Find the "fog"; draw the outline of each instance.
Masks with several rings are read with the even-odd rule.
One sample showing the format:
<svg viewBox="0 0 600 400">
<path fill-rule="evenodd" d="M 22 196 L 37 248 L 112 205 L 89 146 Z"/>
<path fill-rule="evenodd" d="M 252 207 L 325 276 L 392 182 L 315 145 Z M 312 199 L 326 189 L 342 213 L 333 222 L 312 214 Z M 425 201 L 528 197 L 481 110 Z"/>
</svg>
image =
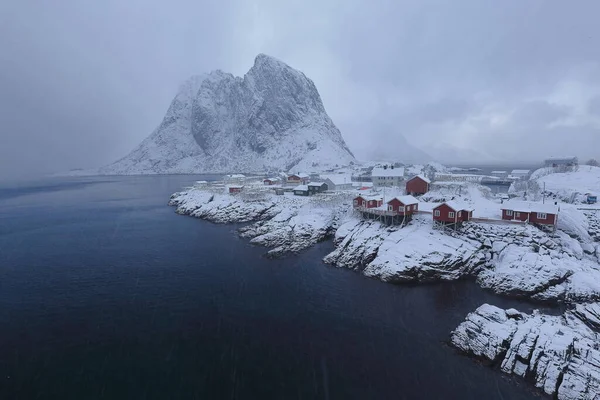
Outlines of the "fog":
<svg viewBox="0 0 600 400">
<path fill-rule="evenodd" d="M 552 155 L 576 155 L 583 159 L 600 156 L 600 29 L 596 21 L 600 4 L 594 1 L 567 2 L 531 0 L 393 1 L 237 1 L 217 2 L 180 0 L 163 2 L 153 0 L 105 1 L 62 0 L 51 2 L 22 0 L 0 3 L 0 177 L 14 177 L 101 166 L 127 154 L 159 124 L 180 83 L 191 75 L 220 69 L 243 76 L 259 52 L 274 56 L 302 71 L 316 83 L 328 111 L 357 157 L 362 159 L 394 157 L 394 143 L 402 145 L 399 136 L 443 162 L 533 162 Z"/>
</svg>

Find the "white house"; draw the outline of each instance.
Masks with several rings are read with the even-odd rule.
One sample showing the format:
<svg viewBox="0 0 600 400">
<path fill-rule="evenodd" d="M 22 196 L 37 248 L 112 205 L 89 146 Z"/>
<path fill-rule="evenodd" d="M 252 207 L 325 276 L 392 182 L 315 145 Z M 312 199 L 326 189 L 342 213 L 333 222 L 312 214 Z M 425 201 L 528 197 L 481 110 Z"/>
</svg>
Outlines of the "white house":
<svg viewBox="0 0 600 400">
<path fill-rule="evenodd" d="M 330 175 L 320 176 L 324 179 L 324 183 L 326 183 L 329 191 L 350 190 L 353 188 L 353 184 L 351 180 L 351 176 L 343 174 L 336 174 L 334 175 Z"/>
<path fill-rule="evenodd" d="M 390 166 L 386 168 L 382 167 L 377 167 L 373 168 L 371 175 L 374 187 L 394 186 L 398 187 L 403 185 L 404 177 L 404 167 L 396 167 Z"/>
</svg>

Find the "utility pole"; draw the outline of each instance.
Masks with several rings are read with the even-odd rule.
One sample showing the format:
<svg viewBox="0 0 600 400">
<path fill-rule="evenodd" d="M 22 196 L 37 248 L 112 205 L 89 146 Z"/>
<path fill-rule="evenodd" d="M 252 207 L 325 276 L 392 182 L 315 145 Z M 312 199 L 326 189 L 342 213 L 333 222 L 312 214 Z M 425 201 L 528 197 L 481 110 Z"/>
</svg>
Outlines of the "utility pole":
<svg viewBox="0 0 600 400">
<path fill-rule="evenodd" d="M 545 196 L 546 188 L 546 184 L 544 181 L 543 190 L 543 204 L 545 204 Z"/>
</svg>

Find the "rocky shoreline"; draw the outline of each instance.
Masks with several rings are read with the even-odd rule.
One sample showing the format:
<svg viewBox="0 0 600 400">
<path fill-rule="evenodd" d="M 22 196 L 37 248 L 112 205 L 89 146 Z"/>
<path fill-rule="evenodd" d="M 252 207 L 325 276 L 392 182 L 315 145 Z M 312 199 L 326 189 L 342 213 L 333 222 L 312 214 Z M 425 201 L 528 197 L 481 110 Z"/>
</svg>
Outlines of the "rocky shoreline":
<svg viewBox="0 0 600 400">
<path fill-rule="evenodd" d="M 597 316 L 600 297 L 600 273 L 597 216 L 566 210 L 558 231 L 550 233 L 529 225 L 501 225 L 469 223 L 457 231 L 433 229 L 430 214 L 419 215 L 406 227 L 385 226 L 376 221 L 359 219 L 351 210 L 352 193 L 312 196 L 308 198 L 263 194 L 251 196 L 234 196 L 202 189 L 192 189 L 173 194 L 169 203 L 178 213 L 204 219 L 216 223 L 251 222 L 238 230 L 241 236 L 250 239 L 251 243 L 268 247 L 267 256 L 275 257 L 300 251 L 333 236 L 335 248 L 323 261 L 334 266 L 356 270 L 367 276 L 391 283 L 422 282 L 474 278 L 481 287 L 502 295 L 550 303 L 562 303 L 575 308 L 559 317 L 535 313 L 530 316 L 511 310 L 492 309 L 487 304 L 470 314 L 452 335 L 452 343 L 461 350 L 496 362 L 524 350 L 523 340 L 542 346 L 544 364 L 531 354 L 517 362 L 507 360 L 501 370 L 530 379 L 547 393 L 554 394 L 560 399 L 589 398 L 598 389 L 598 328 L 589 321 L 599 321 Z M 567 331 L 582 344 L 581 351 L 591 356 L 565 356 L 568 347 L 553 352 L 543 350 L 559 344 L 544 343 L 536 326 L 551 326 L 562 332 Z M 550 371 L 546 365 L 568 366 L 562 373 Z"/>
<path fill-rule="evenodd" d="M 451 334 L 451 341 L 454 346 L 468 354 L 485 359 L 494 365 L 499 365 L 503 372 L 517 375 L 531 382 L 546 393 L 559 399 L 570 400 L 580 399 L 591 400 L 600 398 L 600 302 L 583 305 L 579 305 L 559 316 L 544 315 L 538 312 L 531 314 L 522 313 L 514 309 L 503 310 L 497 307 L 485 304 L 467 316 L 465 321 Z"/>
</svg>

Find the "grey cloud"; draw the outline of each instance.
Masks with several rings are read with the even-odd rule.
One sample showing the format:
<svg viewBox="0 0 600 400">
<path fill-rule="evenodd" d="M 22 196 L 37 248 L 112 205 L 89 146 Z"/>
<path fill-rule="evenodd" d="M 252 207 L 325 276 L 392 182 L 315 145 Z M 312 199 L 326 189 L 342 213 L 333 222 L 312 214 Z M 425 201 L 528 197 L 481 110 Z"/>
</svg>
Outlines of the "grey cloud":
<svg viewBox="0 0 600 400">
<path fill-rule="evenodd" d="M 454 154 L 480 154 L 509 159 L 541 157 L 559 150 L 593 156 L 590 143 L 597 143 L 598 127 L 588 120 L 599 112 L 597 96 L 582 112 L 577 106 L 600 94 L 600 31 L 596 21 L 600 3 L 590 0 L 576 2 L 469 0 L 454 2 L 438 0 L 408 1 L 381 0 L 374 3 L 352 0 L 282 2 L 273 0 L 212 2 L 187 0 L 164 2 L 154 0 L 102 1 L 60 0 L 54 3 L 25 0 L 0 3 L 0 176 L 49 172 L 78 167 L 96 167 L 124 155 L 157 126 L 181 82 L 191 75 L 219 68 L 239 75 L 246 71 L 259 51 L 278 57 L 312 77 L 320 91 L 327 109 L 357 155 L 362 158 L 393 151 L 384 141 L 399 135 L 427 151 L 434 143 L 448 142 L 465 150 Z M 518 136 L 535 145 L 529 153 L 515 150 Z M 560 121 L 571 118 L 566 127 L 555 126 Z M 562 141 L 566 133 L 578 141 Z M 370 143 L 364 143 L 367 131 Z"/>
</svg>

